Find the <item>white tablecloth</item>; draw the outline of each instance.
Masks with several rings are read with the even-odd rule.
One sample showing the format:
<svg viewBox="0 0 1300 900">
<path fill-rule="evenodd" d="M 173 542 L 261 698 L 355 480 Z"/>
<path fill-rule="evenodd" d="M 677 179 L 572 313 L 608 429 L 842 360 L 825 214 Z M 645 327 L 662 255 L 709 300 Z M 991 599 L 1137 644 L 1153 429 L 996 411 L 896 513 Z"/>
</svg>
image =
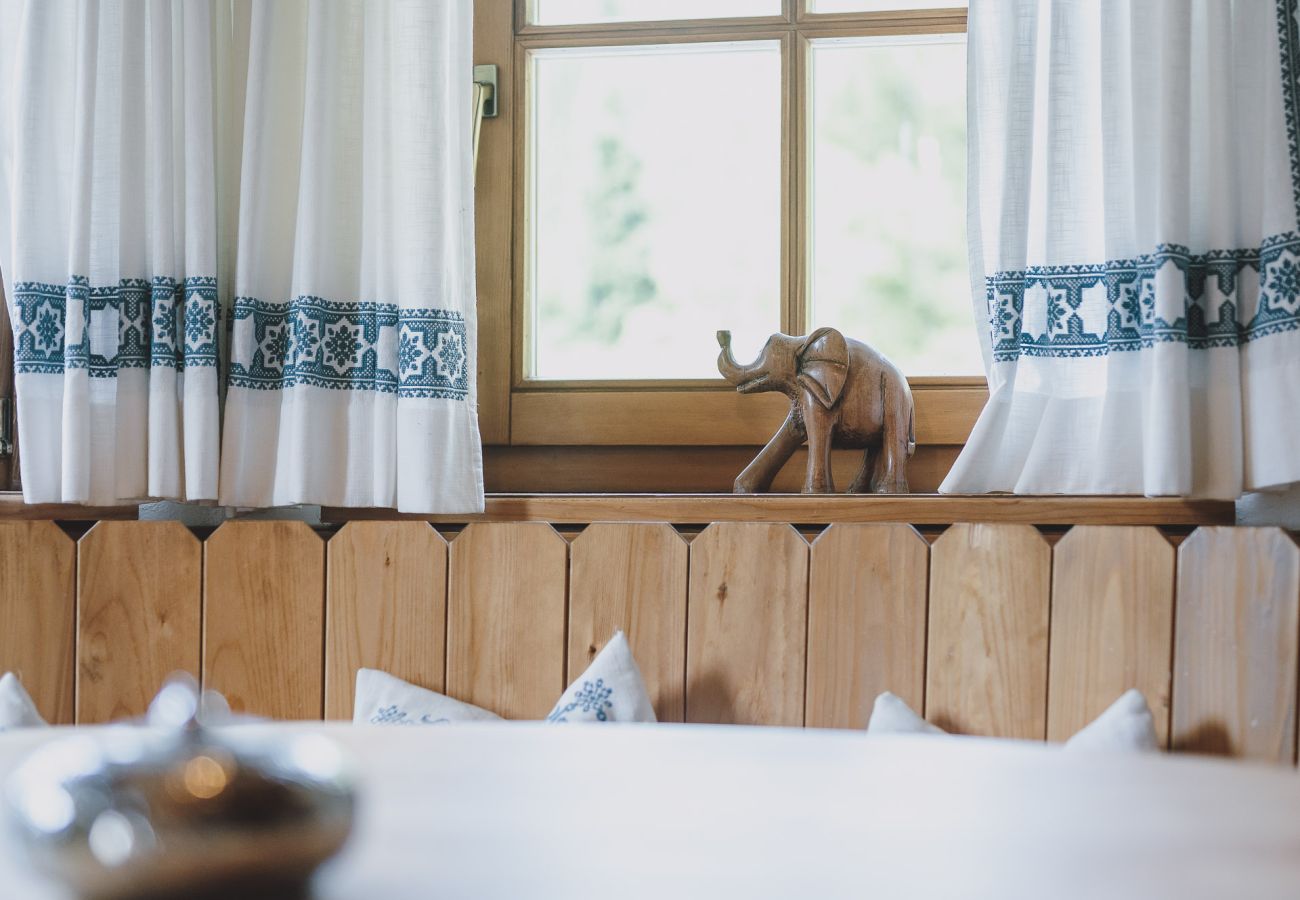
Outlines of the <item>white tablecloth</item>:
<svg viewBox="0 0 1300 900">
<path fill-rule="evenodd" d="M 358 900 L 421 898 L 658 897 L 1089 898 L 1300 898 L 1300 776 L 1293 770 L 1181 757 L 1076 756 L 1040 745 L 908 737 L 867 738 L 861 733 L 729 727 L 486 725 L 417 728 L 285 725 L 249 726 L 326 732 L 349 748 L 363 777 L 357 832 L 344 851 L 318 877 L 319 897 Z M 0 838 L 0 897 L 37 900 L 64 896 L 30 875 L 7 836 Z M 60 731 L 0 735 L 0 778 L 39 742 Z"/>
</svg>

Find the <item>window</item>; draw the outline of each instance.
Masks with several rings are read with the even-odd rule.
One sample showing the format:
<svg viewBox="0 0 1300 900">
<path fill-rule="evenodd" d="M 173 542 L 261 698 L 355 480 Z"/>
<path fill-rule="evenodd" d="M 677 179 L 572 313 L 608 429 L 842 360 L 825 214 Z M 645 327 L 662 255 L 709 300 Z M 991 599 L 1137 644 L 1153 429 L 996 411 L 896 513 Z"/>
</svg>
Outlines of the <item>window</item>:
<svg viewBox="0 0 1300 900">
<path fill-rule="evenodd" d="M 737 357 L 753 356 L 772 331 L 800 334 L 830 324 L 881 349 L 908 374 L 918 395 L 921 442 L 960 444 L 986 396 L 965 266 L 965 9 L 916 0 L 524 0 L 480 0 L 476 13 L 476 61 L 501 65 L 501 118 L 485 122 L 479 167 L 480 417 L 487 444 L 758 444 L 766 441 L 782 397 L 740 398 L 716 375 L 717 330 L 731 330 Z"/>
</svg>

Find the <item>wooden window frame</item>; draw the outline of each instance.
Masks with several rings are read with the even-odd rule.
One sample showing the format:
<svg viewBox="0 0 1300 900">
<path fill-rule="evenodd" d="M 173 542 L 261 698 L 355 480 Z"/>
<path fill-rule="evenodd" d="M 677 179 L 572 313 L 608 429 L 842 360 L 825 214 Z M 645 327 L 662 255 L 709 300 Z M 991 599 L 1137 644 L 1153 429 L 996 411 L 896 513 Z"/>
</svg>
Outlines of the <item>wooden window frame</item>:
<svg viewBox="0 0 1300 900">
<path fill-rule="evenodd" d="M 527 52 L 548 47 L 601 46 L 729 40 L 777 40 L 782 47 L 782 117 L 781 328 L 795 334 L 805 331 L 809 273 L 807 108 L 809 41 L 820 38 L 966 32 L 965 9 L 819 14 L 806 11 L 806 0 L 782 0 L 782 15 L 753 18 L 542 26 L 528 23 L 529 0 L 477 0 L 475 14 L 475 61 L 499 66 L 499 116 L 484 123 L 477 177 L 477 218 L 480 424 L 484 444 L 521 446 L 731 446 L 764 444 L 787 403 L 780 396 L 741 397 L 722 379 L 546 381 L 524 379 L 523 352 L 526 295 L 527 73 Z M 918 444 L 962 445 L 988 397 L 984 376 L 909 378 L 916 398 Z"/>
</svg>

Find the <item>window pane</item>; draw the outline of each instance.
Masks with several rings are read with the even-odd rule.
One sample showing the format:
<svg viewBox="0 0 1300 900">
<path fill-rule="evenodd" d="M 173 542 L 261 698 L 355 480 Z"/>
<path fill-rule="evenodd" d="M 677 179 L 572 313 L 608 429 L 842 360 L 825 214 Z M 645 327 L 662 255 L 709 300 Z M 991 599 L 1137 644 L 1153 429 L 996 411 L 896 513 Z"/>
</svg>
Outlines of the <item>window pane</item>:
<svg viewBox="0 0 1300 900">
<path fill-rule="evenodd" d="M 781 15 L 781 0 L 534 0 L 532 24 L 547 25 L 579 24 L 636 21 L 652 21 Z"/>
<path fill-rule="evenodd" d="M 817 13 L 903 11 L 927 9 L 965 9 L 968 5 L 958 0 L 808 0 L 808 11 Z"/>
<path fill-rule="evenodd" d="M 813 41 L 812 268 L 812 319 L 815 326 L 830 325 L 879 349 L 909 375 L 980 374 L 982 363 L 970 299 L 965 232 L 965 44 L 963 35 L 927 37 L 838 39 Z"/>
<path fill-rule="evenodd" d="M 716 378 L 717 329 L 733 330 L 739 352 L 780 327 L 781 54 L 777 42 L 758 42 L 541 50 L 532 53 L 532 167 L 530 239 L 531 378 Z"/>
</svg>

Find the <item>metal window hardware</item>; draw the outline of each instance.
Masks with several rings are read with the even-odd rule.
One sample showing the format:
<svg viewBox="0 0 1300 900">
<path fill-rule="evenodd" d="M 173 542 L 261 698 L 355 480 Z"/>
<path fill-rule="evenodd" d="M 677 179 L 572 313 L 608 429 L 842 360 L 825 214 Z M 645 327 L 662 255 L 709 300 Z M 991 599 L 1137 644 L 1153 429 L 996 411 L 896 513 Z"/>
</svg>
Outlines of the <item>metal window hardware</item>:
<svg viewBox="0 0 1300 900">
<path fill-rule="evenodd" d="M 476 173 L 477 166 L 481 125 L 484 118 L 496 117 L 498 113 L 497 102 L 498 69 L 497 65 L 478 65 L 473 67 L 473 101 L 474 117 L 472 131 L 472 148 L 474 168 Z"/>
<path fill-rule="evenodd" d="M 476 105 L 476 109 L 481 107 L 482 111 L 478 114 L 479 118 L 493 118 L 498 116 L 498 66 L 494 64 L 487 65 L 477 65 L 473 67 L 473 82 L 479 89 L 479 101 Z"/>
<path fill-rule="evenodd" d="M 13 437 L 12 398 L 0 398 L 0 458 L 12 457 L 14 450 Z"/>
</svg>

